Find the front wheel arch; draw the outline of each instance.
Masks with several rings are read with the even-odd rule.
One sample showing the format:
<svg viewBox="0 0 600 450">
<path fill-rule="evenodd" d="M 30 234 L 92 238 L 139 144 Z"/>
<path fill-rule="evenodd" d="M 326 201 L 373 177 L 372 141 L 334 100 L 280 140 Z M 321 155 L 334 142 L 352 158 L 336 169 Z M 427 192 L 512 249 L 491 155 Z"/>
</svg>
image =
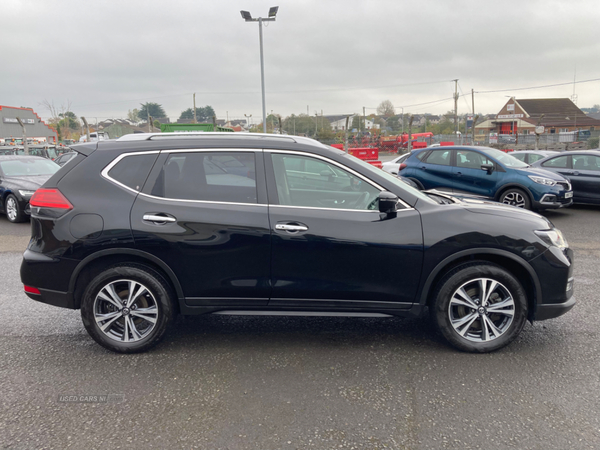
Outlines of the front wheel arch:
<svg viewBox="0 0 600 450">
<path fill-rule="evenodd" d="M 530 209 L 533 208 L 534 201 L 531 193 L 528 189 L 523 186 L 519 185 L 510 185 L 502 187 L 498 192 L 497 192 L 495 197 L 494 200 L 499 202 L 501 197 L 508 191 L 512 189 L 516 189 L 521 191 L 525 193 L 529 202 L 530 208 Z"/>
<path fill-rule="evenodd" d="M 439 281 L 449 272 L 461 264 L 477 261 L 493 263 L 507 270 L 518 279 L 525 290 L 527 295 L 528 305 L 528 319 L 533 321 L 533 317 L 537 304 L 543 303 L 541 285 L 538 277 L 535 271 L 526 261 L 511 253 L 502 250 L 491 248 L 465 250 L 449 256 L 439 263 L 430 273 L 423 285 L 419 301 L 420 305 L 425 306 L 431 306 L 433 293 Z"/>
</svg>

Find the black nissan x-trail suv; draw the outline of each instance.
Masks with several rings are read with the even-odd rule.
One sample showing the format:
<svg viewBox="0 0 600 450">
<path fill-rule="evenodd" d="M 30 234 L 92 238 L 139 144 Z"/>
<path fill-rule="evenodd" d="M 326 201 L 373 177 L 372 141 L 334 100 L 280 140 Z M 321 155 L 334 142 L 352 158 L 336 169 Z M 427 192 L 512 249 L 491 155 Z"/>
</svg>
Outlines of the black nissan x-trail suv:
<svg viewBox="0 0 600 450">
<path fill-rule="evenodd" d="M 102 346 L 118 352 L 144 351 L 159 342 L 178 314 L 334 315 L 361 317 L 419 316 L 428 312 L 438 330 L 452 346 L 464 351 L 487 352 L 503 347 L 516 338 L 527 321 L 554 318 L 573 308 L 573 253 L 559 230 L 543 216 L 511 206 L 417 191 L 391 175 L 336 149 L 306 138 L 255 134 L 194 133 L 186 134 L 132 134 L 119 139 L 72 146 L 77 154 L 36 192 L 31 200 L 32 238 L 24 255 L 20 274 L 28 296 L 36 301 L 81 311 L 83 322 L 90 335 Z"/>
</svg>

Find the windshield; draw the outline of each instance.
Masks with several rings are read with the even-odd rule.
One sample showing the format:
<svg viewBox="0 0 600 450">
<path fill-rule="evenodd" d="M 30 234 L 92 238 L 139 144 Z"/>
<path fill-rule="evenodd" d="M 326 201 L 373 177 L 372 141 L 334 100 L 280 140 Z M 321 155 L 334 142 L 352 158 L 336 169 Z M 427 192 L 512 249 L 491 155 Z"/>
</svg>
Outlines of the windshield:
<svg viewBox="0 0 600 450">
<path fill-rule="evenodd" d="M 410 191 L 412 194 L 425 201 L 431 203 L 433 202 L 433 200 L 418 190 L 400 180 L 399 178 L 391 174 L 380 169 L 376 168 L 372 165 L 351 155 L 347 154 L 345 155 L 348 157 L 354 158 L 354 161 L 360 164 L 371 172 L 383 177 L 392 182 L 399 187 L 404 190 Z"/>
<path fill-rule="evenodd" d="M 502 151 L 490 148 L 480 148 L 483 152 L 490 156 L 494 158 L 505 166 L 511 168 L 524 168 L 529 166 L 527 164 L 512 156 Z"/>
<path fill-rule="evenodd" d="M 35 159 L 14 160 L 4 161 L 0 162 L 0 167 L 4 175 L 8 177 L 21 176 L 51 175 L 58 171 L 60 167 L 52 161 L 45 159 Z"/>
</svg>

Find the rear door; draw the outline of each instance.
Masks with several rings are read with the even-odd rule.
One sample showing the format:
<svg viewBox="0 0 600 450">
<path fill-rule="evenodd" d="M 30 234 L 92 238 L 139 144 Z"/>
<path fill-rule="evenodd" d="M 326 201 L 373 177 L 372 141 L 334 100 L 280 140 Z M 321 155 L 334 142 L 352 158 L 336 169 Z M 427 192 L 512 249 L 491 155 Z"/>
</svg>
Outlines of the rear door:
<svg viewBox="0 0 600 450">
<path fill-rule="evenodd" d="M 288 151 L 265 151 L 269 200 L 269 210 L 272 238 L 272 298 L 269 305 L 294 308 L 362 310 L 370 308 L 408 308 L 413 304 L 421 272 L 423 253 L 423 243 L 420 214 L 406 204 L 399 204 L 399 210 L 396 217 L 383 220 L 378 210 L 377 197 L 382 188 L 356 172 L 327 158 Z M 299 168 L 310 169 L 313 175 L 304 175 Z"/>
<path fill-rule="evenodd" d="M 131 212 L 131 222 L 136 247 L 159 258 L 169 266 L 178 278 L 189 306 L 258 306 L 267 304 L 269 295 L 270 236 L 262 151 L 213 149 L 215 150 L 178 150 L 162 151 L 141 193 L 137 198 Z"/>
<path fill-rule="evenodd" d="M 453 151 L 448 148 L 442 148 L 431 151 L 422 161 L 417 161 L 414 165 L 415 169 L 411 172 L 411 177 L 413 176 L 420 181 L 425 189 L 437 189 L 443 191 L 452 192 L 453 184 L 453 174 L 452 161 Z"/>
</svg>

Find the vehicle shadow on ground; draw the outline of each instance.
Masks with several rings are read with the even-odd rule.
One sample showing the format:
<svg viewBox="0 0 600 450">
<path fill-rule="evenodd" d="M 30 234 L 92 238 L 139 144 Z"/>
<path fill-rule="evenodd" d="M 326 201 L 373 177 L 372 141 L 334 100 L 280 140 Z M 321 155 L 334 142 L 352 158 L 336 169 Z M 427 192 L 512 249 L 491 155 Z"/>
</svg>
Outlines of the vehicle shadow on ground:
<svg viewBox="0 0 600 450">
<path fill-rule="evenodd" d="M 438 335 L 428 318 L 355 318 L 333 317 L 243 316 L 227 316 L 205 315 L 203 316 L 179 316 L 173 328 L 161 346 L 166 345 L 171 347 L 212 346 L 224 343 L 239 345 L 289 346 L 308 345 L 353 347 L 357 345 L 366 346 L 392 343 L 404 346 L 416 346 L 448 347 L 444 340 Z"/>
</svg>

